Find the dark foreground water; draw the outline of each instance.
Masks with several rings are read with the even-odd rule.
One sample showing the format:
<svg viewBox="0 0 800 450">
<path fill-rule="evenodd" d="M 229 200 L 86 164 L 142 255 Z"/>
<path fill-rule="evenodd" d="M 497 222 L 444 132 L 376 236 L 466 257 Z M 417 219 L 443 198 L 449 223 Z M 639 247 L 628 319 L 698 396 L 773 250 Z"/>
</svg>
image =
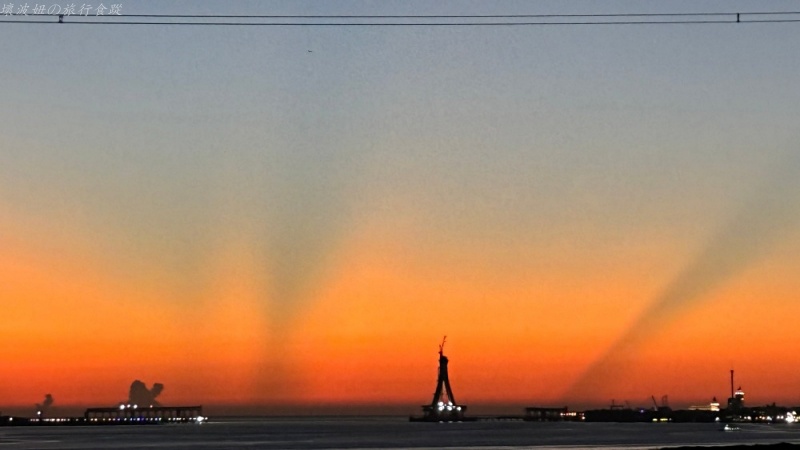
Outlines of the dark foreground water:
<svg viewBox="0 0 800 450">
<path fill-rule="evenodd" d="M 410 423 L 404 418 L 304 418 L 298 419 L 271 418 L 267 419 L 223 420 L 197 425 L 67 427 L 0 427 L 0 449 L 110 449 L 143 448 L 192 449 L 368 449 L 479 448 L 488 449 L 557 448 L 652 448 L 688 445 L 724 445 L 789 442 L 800 443 L 800 425 L 741 425 L 740 431 L 722 432 L 717 424 L 683 424 L 665 423 L 651 424 L 487 422 L 457 423 Z"/>
</svg>

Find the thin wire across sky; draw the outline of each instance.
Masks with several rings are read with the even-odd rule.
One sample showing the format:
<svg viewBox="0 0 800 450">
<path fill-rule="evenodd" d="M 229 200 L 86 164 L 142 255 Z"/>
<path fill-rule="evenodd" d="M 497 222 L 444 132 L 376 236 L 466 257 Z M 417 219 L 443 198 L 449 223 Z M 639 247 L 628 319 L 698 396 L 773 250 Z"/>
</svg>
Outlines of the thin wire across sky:
<svg viewBox="0 0 800 450">
<path fill-rule="evenodd" d="M 500 14 L 486 15 L 464 14 L 442 15 L 290 15 L 162 14 L 89 15 L 11 14 L 0 16 L 0 24 L 117 25 L 166 25 L 189 26 L 269 26 L 273 27 L 304 26 L 331 27 L 335 26 L 356 27 L 386 27 L 409 26 L 413 27 L 494 26 L 613 25 L 729 24 L 748 23 L 783 23 L 800 22 L 800 11 L 749 11 L 745 12 L 684 12 L 662 13 L 560 14 Z"/>
</svg>

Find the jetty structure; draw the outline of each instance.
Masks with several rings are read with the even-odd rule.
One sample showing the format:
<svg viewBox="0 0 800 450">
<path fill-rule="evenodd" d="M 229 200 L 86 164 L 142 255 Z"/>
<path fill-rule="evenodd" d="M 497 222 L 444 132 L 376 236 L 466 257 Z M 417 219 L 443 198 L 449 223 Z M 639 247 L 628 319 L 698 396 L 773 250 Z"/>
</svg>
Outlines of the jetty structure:
<svg viewBox="0 0 800 450">
<path fill-rule="evenodd" d="M 450 422 L 465 421 L 466 405 L 461 405 L 457 403 L 450 384 L 448 369 L 448 358 L 444 355 L 443 350 L 446 340 L 446 335 L 439 346 L 439 357 L 438 374 L 436 387 L 430 404 L 422 405 L 423 416 L 411 416 L 409 421 L 434 422 Z"/>
<path fill-rule="evenodd" d="M 118 407 L 99 407 L 86 409 L 83 416 L 46 416 L 40 415 L 36 417 L 4 416 L 0 414 L 0 427 L 13 426 L 91 426 L 114 425 L 151 425 L 189 423 L 199 424 L 208 421 L 208 417 L 203 415 L 202 406 L 164 406 L 142 407 L 135 405 L 122 404 Z"/>
<path fill-rule="evenodd" d="M 189 423 L 199 424 L 208 421 L 208 417 L 203 415 L 202 405 L 180 406 L 166 406 L 159 403 L 156 399 L 163 389 L 163 384 L 155 383 L 152 388 L 148 388 L 141 380 L 136 380 L 131 384 L 127 402 L 123 402 L 113 407 L 94 407 L 86 409 L 83 416 L 53 416 L 48 409 L 53 402 L 53 395 L 47 394 L 44 401 L 40 404 L 36 404 L 36 413 L 34 417 L 11 416 L 0 415 L 0 427 L 11 426 L 66 426 L 111 425 L 147 425 Z"/>
</svg>

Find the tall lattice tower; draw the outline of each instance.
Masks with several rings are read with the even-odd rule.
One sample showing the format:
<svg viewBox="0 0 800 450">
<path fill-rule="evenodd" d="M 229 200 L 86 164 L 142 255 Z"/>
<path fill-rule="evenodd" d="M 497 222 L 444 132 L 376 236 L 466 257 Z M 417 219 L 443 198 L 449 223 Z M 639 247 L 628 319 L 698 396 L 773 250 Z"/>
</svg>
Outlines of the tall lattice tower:
<svg viewBox="0 0 800 450">
<path fill-rule="evenodd" d="M 458 405 L 453 394 L 450 384 L 448 370 L 448 358 L 444 355 L 443 350 L 446 340 L 446 335 L 439 347 L 439 361 L 437 385 L 430 405 L 423 405 L 423 418 L 427 420 L 444 421 L 462 420 L 466 409 L 466 405 Z"/>
</svg>

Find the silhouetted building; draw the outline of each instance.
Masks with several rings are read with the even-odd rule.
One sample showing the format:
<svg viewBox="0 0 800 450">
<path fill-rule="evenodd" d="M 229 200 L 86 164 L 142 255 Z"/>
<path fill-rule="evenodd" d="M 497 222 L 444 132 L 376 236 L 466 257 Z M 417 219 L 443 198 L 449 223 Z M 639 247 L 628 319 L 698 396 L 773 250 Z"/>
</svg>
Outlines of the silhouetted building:
<svg viewBox="0 0 800 450">
<path fill-rule="evenodd" d="M 716 412 L 720 411 L 720 404 L 714 396 L 711 402 L 705 405 L 694 405 L 689 407 L 689 411 L 709 411 Z"/>
<path fill-rule="evenodd" d="M 733 394 L 731 398 L 728 399 L 728 406 L 727 404 L 728 409 L 737 410 L 744 408 L 744 401 L 745 393 L 740 386 Z"/>
<path fill-rule="evenodd" d="M 437 385 L 430 405 L 422 405 L 423 413 L 422 421 L 459 421 L 463 419 L 466 410 L 466 406 L 457 404 L 450 385 L 448 370 L 448 359 L 443 353 L 443 347 L 446 340 L 446 335 L 439 347 L 439 361 Z"/>
</svg>

